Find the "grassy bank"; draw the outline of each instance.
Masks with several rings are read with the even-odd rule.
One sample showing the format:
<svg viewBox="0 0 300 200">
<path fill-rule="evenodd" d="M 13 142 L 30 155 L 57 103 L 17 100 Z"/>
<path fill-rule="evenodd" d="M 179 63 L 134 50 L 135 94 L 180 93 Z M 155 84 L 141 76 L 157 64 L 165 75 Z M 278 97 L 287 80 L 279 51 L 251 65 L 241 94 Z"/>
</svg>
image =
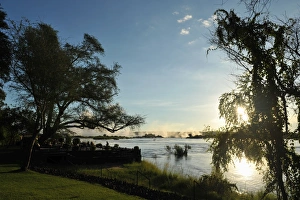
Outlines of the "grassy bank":
<svg viewBox="0 0 300 200">
<path fill-rule="evenodd" d="M 161 170 L 152 163 L 145 161 L 137 163 L 127 164 L 116 166 L 82 166 L 73 168 L 74 172 L 82 174 L 97 176 L 108 177 L 113 179 L 117 179 L 155 189 L 159 190 L 172 192 L 187 196 L 193 199 L 239 199 L 248 200 L 262 199 L 262 192 L 252 193 L 239 193 L 239 191 L 235 190 L 232 184 L 222 177 L 216 174 L 202 176 L 196 180 L 194 177 L 184 176 L 177 173 L 173 173 L 166 164 L 165 169 Z M 276 199 L 275 196 L 268 195 L 263 199 L 268 200 L 272 200 Z"/>
<path fill-rule="evenodd" d="M 130 200 L 141 199 L 141 198 L 120 193 L 102 186 L 95 184 L 91 184 L 86 182 L 80 181 L 64 178 L 43 174 L 31 171 L 23 172 L 18 171 L 20 166 L 13 164 L 1 164 L 0 167 L 1 180 L 0 189 L 0 199 L 14 200 L 23 199 L 29 200 L 34 199 L 47 199 L 51 200 L 56 199 L 81 199 L 79 200 L 102 199 L 104 200 L 109 199 L 116 199 L 118 200 L 123 199 Z"/>
</svg>

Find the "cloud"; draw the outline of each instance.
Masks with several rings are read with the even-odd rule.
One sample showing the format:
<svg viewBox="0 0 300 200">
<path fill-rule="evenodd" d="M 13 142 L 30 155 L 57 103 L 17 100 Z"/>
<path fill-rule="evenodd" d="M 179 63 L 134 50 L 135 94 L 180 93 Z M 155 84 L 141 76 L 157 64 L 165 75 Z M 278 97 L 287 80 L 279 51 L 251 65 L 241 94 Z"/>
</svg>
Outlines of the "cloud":
<svg viewBox="0 0 300 200">
<path fill-rule="evenodd" d="M 189 33 L 190 28 L 186 28 L 188 29 L 181 29 L 181 30 L 180 34 L 183 35 L 188 35 Z"/>
<path fill-rule="evenodd" d="M 171 14 L 175 15 L 178 15 L 179 13 L 180 12 L 176 11 Z"/>
<path fill-rule="evenodd" d="M 187 15 L 181 19 L 177 20 L 178 23 L 182 23 L 188 20 L 192 19 L 192 15 Z"/>
<path fill-rule="evenodd" d="M 208 20 L 203 20 L 202 23 L 205 27 L 210 27 L 211 26 L 211 22 Z"/>
<path fill-rule="evenodd" d="M 192 9 L 188 6 L 184 6 L 183 8 L 188 11 L 189 10 L 190 10 Z"/>
<path fill-rule="evenodd" d="M 193 44 L 197 41 L 195 40 L 188 42 L 188 45 L 192 45 Z"/>
<path fill-rule="evenodd" d="M 210 18 L 206 19 L 200 19 L 197 21 L 201 22 L 204 27 L 209 27 L 214 23 L 216 19 L 216 15 L 211 16 Z"/>
</svg>

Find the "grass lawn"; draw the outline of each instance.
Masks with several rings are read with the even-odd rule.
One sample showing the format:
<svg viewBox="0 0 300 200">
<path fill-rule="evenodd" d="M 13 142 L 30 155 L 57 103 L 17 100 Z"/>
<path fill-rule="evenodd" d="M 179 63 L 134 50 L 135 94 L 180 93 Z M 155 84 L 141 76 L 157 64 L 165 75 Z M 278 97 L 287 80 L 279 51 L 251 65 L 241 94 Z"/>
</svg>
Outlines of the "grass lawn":
<svg viewBox="0 0 300 200">
<path fill-rule="evenodd" d="M 101 200 L 114 199 L 130 200 L 141 199 L 141 198 L 117 192 L 97 184 L 92 184 L 84 182 L 60 177 L 37 173 L 32 171 L 22 172 L 18 171 L 19 166 L 14 164 L 0 164 L 0 199 L 14 200 L 41 199 L 45 200 L 47 199 L 51 200 L 56 199 L 84 199 L 88 200 L 93 199 Z"/>
</svg>

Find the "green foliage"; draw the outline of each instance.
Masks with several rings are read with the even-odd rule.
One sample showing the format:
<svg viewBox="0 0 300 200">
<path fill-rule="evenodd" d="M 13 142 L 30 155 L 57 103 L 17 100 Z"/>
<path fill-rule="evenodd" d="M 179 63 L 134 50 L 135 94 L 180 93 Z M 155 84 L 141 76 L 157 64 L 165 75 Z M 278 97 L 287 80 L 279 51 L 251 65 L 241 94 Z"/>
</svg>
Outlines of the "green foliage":
<svg viewBox="0 0 300 200">
<path fill-rule="evenodd" d="M 200 177 L 197 183 L 197 190 L 202 197 L 204 198 L 207 196 L 213 196 L 213 198 L 218 199 L 223 199 L 222 197 L 226 196 L 230 197 L 231 196 L 233 191 L 237 191 L 237 188 L 235 184 L 231 184 L 228 180 L 224 178 L 222 174 L 217 173 L 213 173 L 209 175 L 204 175 Z"/>
</svg>

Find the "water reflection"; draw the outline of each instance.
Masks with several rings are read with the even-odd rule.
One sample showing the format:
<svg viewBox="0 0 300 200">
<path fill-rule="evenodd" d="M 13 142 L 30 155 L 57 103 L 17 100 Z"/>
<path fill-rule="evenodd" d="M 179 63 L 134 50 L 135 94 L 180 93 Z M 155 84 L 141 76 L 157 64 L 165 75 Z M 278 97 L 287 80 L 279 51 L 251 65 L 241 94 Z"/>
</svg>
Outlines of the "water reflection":
<svg viewBox="0 0 300 200">
<path fill-rule="evenodd" d="M 246 191 L 255 191 L 262 190 L 263 188 L 263 179 L 262 181 L 263 176 L 256 168 L 255 164 L 254 163 L 247 160 L 247 158 L 243 157 L 241 158 L 235 158 L 233 162 L 234 163 L 229 166 L 229 169 L 227 173 L 225 173 L 225 177 L 229 179 L 231 182 L 236 183 L 238 188 L 241 192 Z"/>
<path fill-rule="evenodd" d="M 235 159 L 234 162 L 235 167 L 237 171 L 237 173 L 238 173 L 242 176 L 246 178 L 250 177 L 251 176 L 252 176 L 256 169 L 255 170 L 255 166 L 254 164 L 249 162 L 244 156 L 243 158 L 239 159 Z"/>
</svg>

